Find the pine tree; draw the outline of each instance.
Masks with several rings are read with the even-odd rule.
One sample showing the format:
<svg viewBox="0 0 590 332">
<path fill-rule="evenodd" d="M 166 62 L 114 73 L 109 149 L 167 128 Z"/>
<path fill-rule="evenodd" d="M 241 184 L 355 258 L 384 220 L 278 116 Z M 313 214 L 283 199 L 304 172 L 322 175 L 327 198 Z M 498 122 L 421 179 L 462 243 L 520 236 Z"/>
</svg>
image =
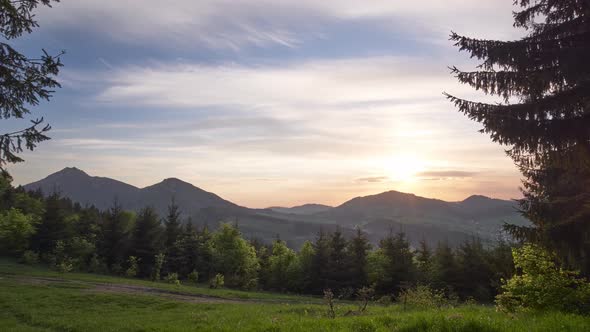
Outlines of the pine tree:
<svg viewBox="0 0 590 332">
<path fill-rule="evenodd" d="M 144 207 L 138 214 L 133 232 L 132 241 L 132 255 L 139 259 L 139 271 L 138 275 L 141 277 L 147 277 L 152 275 L 155 261 L 155 256 L 161 253 L 163 249 L 163 232 L 158 215 L 152 207 Z"/>
<path fill-rule="evenodd" d="M 415 280 L 415 267 L 413 263 L 413 254 L 404 233 L 400 232 L 396 234 L 391 233 L 379 242 L 379 249 L 384 258 L 383 262 L 384 266 L 380 269 L 383 274 L 380 284 L 377 285 L 378 291 L 391 294 L 397 294 L 409 283 Z"/>
<path fill-rule="evenodd" d="M 419 244 L 419 246 L 415 253 L 415 257 L 417 270 L 418 274 L 417 278 L 420 282 L 427 283 L 431 281 L 432 256 L 432 252 L 425 239 L 422 239 Z"/>
<path fill-rule="evenodd" d="M 361 229 L 357 226 L 355 237 L 350 241 L 348 250 L 350 259 L 350 278 L 351 284 L 356 288 L 358 288 L 369 285 L 368 284 L 367 258 L 372 246 Z"/>
<path fill-rule="evenodd" d="M 98 252 L 112 272 L 122 272 L 122 264 L 128 260 L 129 252 L 131 245 L 131 235 L 135 222 L 135 214 L 133 213 L 124 211 L 116 199 L 112 207 L 106 212 L 103 218 L 103 223 L 101 224 L 98 245 Z M 118 271 L 113 271 L 113 269 Z"/>
<path fill-rule="evenodd" d="M 172 199 L 171 203 L 168 207 L 168 213 L 164 223 L 165 225 L 166 248 L 171 248 L 179 238 L 182 232 L 181 220 L 180 219 L 181 214 L 179 206 L 176 204 L 174 199 Z"/>
<path fill-rule="evenodd" d="M 52 56 L 45 52 L 37 59 L 27 57 L 5 42 L 0 42 L 0 82 L 2 82 L 0 101 L 0 120 L 10 118 L 21 119 L 31 112 L 29 107 L 38 105 L 42 100 L 48 100 L 52 97 L 53 89 L 61 87 L 55 78 L 61 66 L 60 55 Z M 35 9 L 39 6 L 51 6 L 51 0 L 27 0 L 11 1 L 0 1 L 0 33 L 3 41 L 7 41 L 32 32 L 39 25 L 35 19 Z M 43 125 L 43 118 L 31 120 L 32 125 L 24 129 L 11 132 L 0 133 L 0 173 L 5 173 L 5 167 L 7 163 L 14 163 L 24 161 L 16 155 L 26 149 L 33 150 L 38 143 L 49 139 L 47 133 L 50 129 L 50 125 Z"/>
<path fill-rule="evenodd" d="M 515 27 L 527 29 L 528 35 L 517 41 L 478 40 L 452 33 L 451 38 L 462 51 L 466 51 L 482 62 L 479 71 L 467 72 L 452 68 L 459 81 L 485 93 L 501 97 L 504 102 L 495 104 L 469 101 L 447 95 L 460 111 L 470 118 L 483 124 L 482 132 L 489 134 L 493 141 L 509 147 L 508 153 L 524 175 L 523 187 L 524 197 L 520 202 L 523 214 L 534 223 L 532 227 L 506 226 L 507 230 L 519 239 L 537 242 L 557 251 L 563 262 L 590 272 L 590 60 L 590 2 L 586 0 L 516 0 L 521 10 L 514 13 Z"/>
<path fill-rule="evenodd" d="M 329 241 L 330 252 L 329 256 L 327 276 L 328 282 L 328 288 L 334 290 L 338 290 L 346 287 L 350 285 L 349 266 L 349 261 L 347 249 L 348 243 L 344 237 L 339 227 L 331 235 Z"/>
<path fill-rule="evenodd" d="M 434 288 L 447 290 L 450 293 L 455 292 L 460 283 L 460 273 L 455 254 L 449 245 L 446 241 L 438 244 L 433 256 L 432 275 L 432 284 Z"/>
<path fill-rule="evenodd" d="M 312 269 L 310 277 L 311 281 L 310 287 L 312 292 L 318 294 L 322 294 L 323 290 L 329 287 L 329 270 L 328 268 L 330 260 L 330 242 L 326 233 L 321 229 L 313 245 L 313 250 L 314 254 L 312 262 Z"/>
<path fill-rule="evenodd" d="M 493 277 L 493 272 L 490 265 L 488 253 L 485 250 L 479 238 L 475 238 L 462 244 L 457 251 L 457 259 L 460 271 L 460 282 L 457 291 L 462 298 L 467 298 L 471 297 L 481 302 L 486 302 L 491 300 L 493 291 L 491 284 Z"/>
<path fill-rule="evenodd" d="M 67 206 L 65 202 L 62 198 L 59 193 L 54 193 L 47 198 L 45 208 L 45 212 L 42 217 L 41 222 L 36 226 L 37 230 L 32 240 L 33 250 L 44 253 L 48 253 L 52 251 L 56 245 L 58 241 L 65 241 L 70 239 L 73 235 L 73 228 L 70 222 L 69 223 Z"/>
</svg>

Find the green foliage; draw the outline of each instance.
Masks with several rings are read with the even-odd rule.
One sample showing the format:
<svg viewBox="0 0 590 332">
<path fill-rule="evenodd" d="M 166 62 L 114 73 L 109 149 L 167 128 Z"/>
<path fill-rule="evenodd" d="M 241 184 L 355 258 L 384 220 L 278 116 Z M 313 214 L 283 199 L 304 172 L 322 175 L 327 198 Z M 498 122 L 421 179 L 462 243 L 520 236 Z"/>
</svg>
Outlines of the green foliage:
<svg viewBox="0 0 590 332">
<path fill-rule="evenodd" d="M 278 240 L 273 244 L 272 253 L 269 258 L 269 270 L 270 276 L 269 285 L 270 289 L 281 290 L 285 290 L 290 288 L 294 288 L 292 283 L 300 277 L 299 266 L 297 259 L 297 256 L 293 250 L 287 247 L 283 241 Z"/>
<path fill-rule="evenodd" d="M 233 287 L 246 288 L 246 289 L 255 287 L 257 283 L 257 274 L 259 266 L 254 247 L 241 237 L 240 232 L 234 227 L 228 224 L 223 224 L 218 231 L 214 233 L 211 240 L 213 257 L 213 262 L 215 271 L 222 274 L 225 278 L 225 282 L 228 286 Z"/>
<path fill-rule="evenodd" d="M 132 236 L 132 247 L 131 254 L 140 259 L 138 275 L 141 277 L 151 277 L 159 281 L 159 275 L 161 270 L 161 266 L 157 266 L 155 260 L 158 254 L 162 252 L 163 246 L 163 233 L 159 217 L 156 212 L 152 207 L 146 207 L 139 212 Z"/>
<path fill-rule="evenodd" d="M 161 253 L 160 253 L 154 256 L 154 264 L 152 276 L 152 280 L 157 281 L 161 280 L 161 271 L 165 261 L 165 254 Z M 175 272 L 176 276 L 178 275 Z"/>
<path fill-rule="evenodd" d="M 0 119 L 16 118 L 21 119 L 30 112 L 29 107 L 38 105 L 42 100 L 49 100 L 55 88 L 61 87 L 55 77 L 62 65 L 58 56 L 50 56 L 45 50 L 40 57 L 28 58 L 6 42 L 10 39 L 21 37 L 25 33 L 31 33 L 33 28 L 38 26 L 35 17 L 35 10 L 38 5 L 50 6 L 51 0 L 32 0 L 10 1 L 0 1 L 0 33 L 4 42 L 0 42 L 0 80 L 2 84 L 2 96 L 0 100 Z M 6 164 L 24 161 L 17 154 L 23 151 L 23 149 L 33 150 L 38 143 L 50 139 L 45 135 L 50 129 L 49 125 L 42 126 L 43 118 L 30 121 L 34 124 L 24 129 L 0 134 L 0 171 L 4 171 Z"/>
<path fill-rule="evenodd" d="M 21 211 L 14 208 L 12 208 L 7 211 L 0 212 L 0 253 L 22 253 L 29 245 L 30 238 L 34 234 L 36 230 L 35 226 L 36 222 L 36 218 L 32 215 L 24 215 Z"/>
<path fill-rule="evenodd" d="M 223 274 L 218 273 L 210 280 L 209 287 L 213 289 L 218 289 L 224 287 L 225 283 L 225 279 Z"/>
<path fill-rule="evenodd" d="M 191 283 L 196 284 L 199 282 L 199 273 L 195 270 L 194 270 L 188 275 L 188 279 Z"/>
<path fill-rule="evenodd" d="M 164 280 L 166 283 L 173 284 L 177 286 L 181 286 L 179 285 L 181 284 L 178 278 L 178 274 L 176 273 L 168 273 L 164 279 Z"/>
<path fill-rule="evenodd" d="M 139 269 L 139 260 L 137 257 L 133 256 L 129 256 L 128 261 L 128 267 L 125 273 L 126 276 L 130 278 L 136 277 Z"/>
<path fill-rule="evenodd" d="M 413 308 L 426 309 L 440 308 L 444 306 L 448 306 L 450 304 L 443 291 L 433 289 L 426 285 L 420 285 L 403 290 L 398 296 L 398 301 L 406 306 Z"/>
<path fill-rule="evenodd" d="M 521 248 L 513 249 L 514 262 L 516 267 L 520 272 L 508 280 L 502 288 L 503 293 L 495 297 L 499 310 L 512 312 L 524 309 L 551 310 L 586 313 L 590 312 L 590 283 L 578 277 L 578 273 L 562 269 L 555 264 L 555 255 L 534 244 L 527 244 Z"/>
<path fill-rule="evenodd" d="M 25 250 L 21 258 L 21 262 L 24 264 L 29 265 L 34 265 L 38 263 L 39 263 L 39 254 L 30 250 Z"/>
<path fill-rule="evenodd" d="M 574 0 L 521 0 L 513 2 L 521 8 L 514 12 L 514 27 L 525 28 L 528 34 L 517 40 L 503 41 L 472 38 L 452 33 L 450 38 L 461 51 L 465 51 L 480 62 L 477 71 L 463 71 L 453 66 L 452 72 L 460 82 L 482 92 L 499 97 L 504 101 L 497 103 L 471 101 L 447 95 L 460 112 L 483 125 L 481 132 L 488 134 L 493 141 L 505 146 L 508 153 L 524 176 L 522 188 L 524 196 L 519 203 L 524 216 L 532 222 L 531 226 L 506 225 L 505 229 L 518 239 L 539 244 L 556 252 L 561 262 L 590 276 L 590 255 L 588 218 L 590 211 L 590 134 L 588 130 L 588 101 L 590 97 L 590 68 L 587 60 L 590 56 L 590 39 L 588 35 L 588 22 L 590 15 L 588 1 Z"/>
</svg>

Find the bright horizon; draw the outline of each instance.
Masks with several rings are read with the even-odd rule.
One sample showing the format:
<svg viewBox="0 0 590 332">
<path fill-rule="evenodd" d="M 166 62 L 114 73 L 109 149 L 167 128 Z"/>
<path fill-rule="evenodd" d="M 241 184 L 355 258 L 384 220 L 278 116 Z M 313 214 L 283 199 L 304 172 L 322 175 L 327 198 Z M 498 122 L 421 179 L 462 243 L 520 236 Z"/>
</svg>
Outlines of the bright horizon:
<svg viewBox="0 0 590 332">
<path fill-rule="evenodd" d="M 100 2 L 82 0 L 58 3 L 54 9 L 41 9 L 37 15 L 41 28 L 14 43 L 16 47 L 36 56 L 41 46 L 53 54 L 65 49 L 64 66 L 58 77 L 63 87 L 56 91 L 54 99 L 33 109 L 33 115 L 43 116 L 52 126 L 51 141 L 42 143 L 35 151 L 22 154 L 26 162 L 8 167 L 17 184 L 27 184 L 72 165 L 94 176 L 110 177 L 142 188 L 173 176 L 247 207 L 292 206 L 310 203 L 337 205 L 353 197 L 393 190 L 456 202 L 474 194 L 506 199 L 519 197 L 520 175 L 504 149 L 477 131 L 482 127 L 461 114 L 442 96 L 443 91 L 473 100 L 483 98 L 467 86 L 458 85 L 446 66 L 474 68 L 466 53 L 459 53 L 447 38 L 451 30 L 479 38 L 516 39 L 523 32 L 512 28 L 512 1 L 485 0 L 417 1 L 410 3 L 347 1 L 199 1 L 177 0 L 145 6 L 145 2 L 108 0 Z"/>
</svg>

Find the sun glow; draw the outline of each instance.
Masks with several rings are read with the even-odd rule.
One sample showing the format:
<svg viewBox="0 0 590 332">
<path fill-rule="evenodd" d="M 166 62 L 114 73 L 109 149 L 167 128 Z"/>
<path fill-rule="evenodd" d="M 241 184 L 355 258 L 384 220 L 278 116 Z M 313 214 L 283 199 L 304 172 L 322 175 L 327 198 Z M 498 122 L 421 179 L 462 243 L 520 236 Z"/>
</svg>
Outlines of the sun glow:
<svg viewBox="0 0 590 332">
<path fill-rule="evenodd" d="M 426 162 L 421 158 L 413 154 L 404 154 L 395 156 L 388 159 L 385 164 L 385 172 L 391 180 L 395 181 L 404 182 L 416 181 L 418 174 L 426 169 Z"/>
</svg>

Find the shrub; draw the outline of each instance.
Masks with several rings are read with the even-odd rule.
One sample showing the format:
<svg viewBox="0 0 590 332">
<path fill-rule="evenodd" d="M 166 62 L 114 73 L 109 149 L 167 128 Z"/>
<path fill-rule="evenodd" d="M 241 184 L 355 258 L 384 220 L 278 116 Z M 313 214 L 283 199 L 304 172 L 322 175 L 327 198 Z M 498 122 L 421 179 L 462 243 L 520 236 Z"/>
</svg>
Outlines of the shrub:
<svg viewBox="0 0 590 332">
<path fill-rule="evenodd" d="M 21 262 L 24 264 L 29 265 L 33 265 L 38 263 L 39 261 L 39 254 L 35 252 L 30 250 L 26 250 L 23 254 L 21 258 Z"/>
<path fill-rule="evenodd" d="M 193 270 L 188 276 L 188 280 L 191 282 L 195 284 L 197 284 L 199 279 L 199 275 L 197 271 L 195 270 Z"/>
<path fill-rule="evenodd" d="M 219 273 L 215 275 L 215 277 L 210 280 L 210 288 L 219 289 L 217 288 L 222 288 L 224 285 L 224 275 Z"/>
<path fill-rule="evenodd" d="M 590 312 L 590 285 L 586 280 L 579 278 L 577 272 L 564 270 L 555 264 L 555 255 L 536 245 L 528 244 L 521 248 L 513 249 L 513 255 L 515 266 L 520 273 L 505 282 L 502 288 L 503 292 L 496 297 L 497 308 L 501 311 L 511 312 L 528 309 L 555 310 L 568 312 L 585 313 Z"/>
<path fill-rule="evenodd" d="M 133 256 L 129 256 L 128 262 L 129 266 L 125 273 L 126 276 L 130 278 L 136 277 L 138 272 L 139 266 L 139 260 L 137 257 Z"/>
<path fill-rule="evenodd" d="M 389 295 L 383 295 L 385 296 L 381 296 L 376 302 L 382 305 L 387 306 L 391 305 L 393 302 L 393 300 L 391 296 Z"/>
<path fill-rule="evenodd" d="M 160 253 L 154 256 L 154 266 L 152 276 L 152 280 L 155 281 L 159 281 L 161 278 L 161 272 L 164 262 L 165 258 L 165 254 L 161 253 Z"/>
<path fill-rule="evenodd" d="M 178 286 L 180 286 L 180 282 L 178 278 L 178 274 L 176 273 L 169 273 L 164 279 L 164 281 L 170 284 L 174 284 Z"/>
<path fill-rule="evenodd" d="M 443 291 L 433 289 L 426 285 L 418 285 L 418 286 L 411 288 L 402 291 L 398 297 L 398 299 L 408 306 L 416 308 L 439 308 L 450 304 L 445 296 Z"/>
</svg>

